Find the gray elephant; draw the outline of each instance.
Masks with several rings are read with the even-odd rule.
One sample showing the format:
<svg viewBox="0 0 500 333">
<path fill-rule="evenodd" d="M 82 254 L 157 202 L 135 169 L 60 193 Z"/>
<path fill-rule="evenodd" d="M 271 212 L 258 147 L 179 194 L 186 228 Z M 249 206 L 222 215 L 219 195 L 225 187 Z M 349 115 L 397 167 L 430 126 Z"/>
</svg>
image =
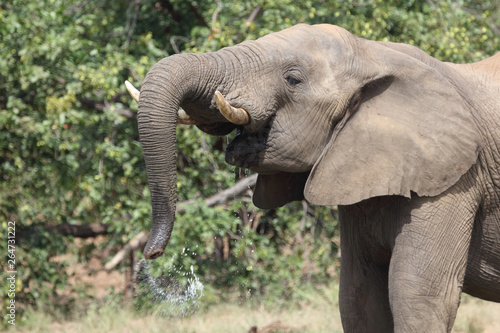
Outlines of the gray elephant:
<svg viewBox="0 0 500 333">
<path fill-rule="evenodd" d="M 462 291 L 490 301 L 500 302 L 500 54 L 475 64 L 459 65 L 439 62 L 413 46 L 361 39 L 338 27 L 329 25 L 297 26 L 212 53 L 175 55 L 161 60 L 149 71 L 140 91 L 138 122 L 152 198 L 153 227 L 143 254 L 150 260 L 162 254 L 172 231 L 176 201 L 176 122 L 196 124 L 202 131 L 214 135 L 225 135 L 236 129 L 237 134 L 226 150 L 226 160 L 229 164 L 254 170 L 259 174 L 253 200 L 258 207 L 271 208 L 304 198 L 314 205 L 338 205 L 341 237 L 340 310 L 345 332 L 447 332 L 452 328 Z M 181 106 L 185 113 L 177 113 Z"/>
</svg>

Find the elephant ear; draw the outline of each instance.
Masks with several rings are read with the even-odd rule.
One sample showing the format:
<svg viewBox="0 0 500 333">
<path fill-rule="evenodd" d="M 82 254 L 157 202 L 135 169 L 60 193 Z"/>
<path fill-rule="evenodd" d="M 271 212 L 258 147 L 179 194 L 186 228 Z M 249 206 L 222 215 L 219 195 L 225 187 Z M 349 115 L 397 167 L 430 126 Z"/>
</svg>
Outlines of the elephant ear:
<svg viewBox="0 0 500 333">
<path fill-rule="evenodd" d="M 258 207 L 264 209 L 270 209 L 282 206 L 291 201 L 304 200 L 304 187 L 308 178 L 309 172 L 299 173 L 280 172 L 275 174 L 267 175 L 259 174 L 257 180 L 253 196 L 253 203 Z"/>
<path fill-rule="evenodd" d="M 305 198 L 311 203 L 321 205 L 343 205 L 352 204 L 375 196 L 396 195 L 411 197 L 411 192 L 424 196 L 434 196 L 441 193 L 456 183 L 476 161 L 483 142 L 470 111 L 455 86 L 451 84 L 447 65 L 420 53 L 415 53 L 415 57 L 387 46 L 377 44 L 364 67 L 368 71 L 372 71 L 371 79 L 362 85 L 360 102 L 357 109 L 348 111 L 344 122 L 336 128 L 329 142 L 312 169 L 304 190 Z M 397 46 L 402 51 L 409 49 Z M 437 70 L 441 65 L 444 72 Z"/>
</svg>

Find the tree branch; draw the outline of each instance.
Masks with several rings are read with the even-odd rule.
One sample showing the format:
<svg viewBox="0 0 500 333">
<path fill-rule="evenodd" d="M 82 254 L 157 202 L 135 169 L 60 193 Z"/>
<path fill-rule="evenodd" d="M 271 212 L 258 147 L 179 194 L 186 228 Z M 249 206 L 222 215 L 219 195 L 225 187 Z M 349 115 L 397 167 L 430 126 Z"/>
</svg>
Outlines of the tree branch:
<svg viewBox="0 0 500 333">
<path fill-rule="evenodd" d="M 134 8 L 134 13 L 133 17 L 132 22 L 129 27 L 129 28 L 126 41 L 125 40 L 124 48 L 127 49 L 129 45 L 131 37 L 135 28 L 139 11 L 139 10 L 142 5 L 141 1 L 139 0 L 138 0 L 130 4 L 129 9 L 133 4 Z M 128 20 L 127 22 L 127 27 L 128 25 Z"/>
<path fill-rule="evenodd" d="M 148 239 L 148 236 L 145 232 L 141 232 L 134 237 L 119 251 L 116 254 L 112 259 L 112 260 L 105 264 L 104 269 L 108 271 L 116 267 L 121 261 L 127 257 L 130 252 L 138 248 L 145 246 Z"/>
<path fill-rule="evenodd" d="M 214 11 L 212 15 L 212 25 L 211 29 L 212 33 L 216 31 L 216 29 L 217 17 L 222 8 L 222 4 L 221 0 L 217 0 L 217 7 Z"/>
<path fill-rule="evenodd" d="M 61 224 L 47 227 L 47 230 L 52 230 L 66 236 L 72 236 L 80 238 L 89 238 L 107 234 L 108 232 L 108 225 L 101 223 L 97 223 L 85 225 L 74 225 L 64 223 L 66 224 Z"/>
<path fill-rule="evenodd" d="M 244 178 L 235 183 L 235 185 L 212 196 L 206 199 L 205 198 L 205 202 L 208 207 L 211 207 L 222 204 L 229 201 L 242 194 L 252 187 L 256 184 L 258 174 L 254 174 Z"/>
<path fill-rule="evenodd" d="M 199 12 L 197 8 L 191 3 L 190 1 L 189 6 L 191 10 L 200 22 L 206 27 L 210 28 L 210 27 L 204 18 Z"/>
<path fill-rule="evenodd" d="M 188 41 L 190 40 L 185 37 L 181 36 L 174 36 L 170 38 L 170 42 L 173 48 L 175 53 L 178 54 L 182 52 L 180 50 L 176 43 L 176 40 L 180 40 L 186 43 L 186 42 L 190 42 Z"/>
<path fill-rule="evenodd" d="M 223 204 L 229 201 L 242 194 L 252 187 L 255 186 L 258 174 L 253 175 L 249 176 L 242 179 L 237 182 L 231 187 L 221 191 L 218 193 L 208 198 L 204 199 L 205 204 L 210 207 Z M 194 204 L 195 200 L 188 200 L 177 203 L 177 212 L 183 212 L 183 206 L 190 204 Z"/>
<path fill-rule="evenodd" d="M 256 7 L 255 7 L 247 19 L 245 20 L 244 24 L 245 26 L 249 26 L 255 19 L 259 13 L 261 9 L 261 6 L 259 5 Z"/>
</svg>

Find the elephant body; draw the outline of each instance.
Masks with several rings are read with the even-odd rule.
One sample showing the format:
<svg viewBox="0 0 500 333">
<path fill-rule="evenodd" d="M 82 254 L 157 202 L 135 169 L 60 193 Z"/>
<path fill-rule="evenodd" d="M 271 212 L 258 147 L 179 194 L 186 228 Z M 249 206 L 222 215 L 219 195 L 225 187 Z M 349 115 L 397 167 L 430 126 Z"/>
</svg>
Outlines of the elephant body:
<svg viewBox="0 0 500 333">
<path fill-rule="evenodd" d="M 500 54 L 474 64 L 457 65 L 438 61 L 413 46 L 363 40 L 338 27 L 327 25 L 297 25 L 289 29 L 213 53 L 176 55 L 161 60 L 148 73 L 140 93 L 138 120 L 152 198 L 153 229 L 144 253 L 148 259 L 162 254 L 172 231 L 176 201 L 175 154 L 175 127 L 179 105 L 200 129 L 212 135 L 225 135 L 236 129 L 238 133 L 226 149 L 226 162 L 259 173 L 253 200 L 260 208 L 274 208 L 295 200 L 306 200 L 315 205 L 338 206 L 341 237 L 340 311 L 345 332 L 447 332 L 452 328 L 462 292 L 500 303 Z"/>
<path fill-rule="evenodd" d="M 497 238 L 499 230 L 498 198 L 486 196 L 476 187 L 482 183 L 483 191 L 491 181 L 478 163 L 455 185 L 436 197 L 413 197 L 409 200 L 400 196 L 380 197 L 372 198 L 353 205 L 339 206 L 339 215 L 342 243 L 340 303 L 342 308 L 351 310 L 341 312 L 345 331 L 362 332 L 387 332 L 394 331 L 442 332 L 451 331 L 462 292 L 491 301 L 500 302 L 500 245 Z"/>
</svg>

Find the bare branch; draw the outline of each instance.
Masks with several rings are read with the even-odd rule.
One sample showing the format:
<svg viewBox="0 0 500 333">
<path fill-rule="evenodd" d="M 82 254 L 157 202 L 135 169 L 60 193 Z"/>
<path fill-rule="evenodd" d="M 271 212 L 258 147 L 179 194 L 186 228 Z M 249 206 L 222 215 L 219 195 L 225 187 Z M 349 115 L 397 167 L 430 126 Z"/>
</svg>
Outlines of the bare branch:
<svg viewBox="0 0 500 333">
<path fill-rule="evenodd" d="M 97 223 L 85 225 L 74 225 L 64 223 L 66 224 L 61 224 L 47 227 L 47 230 L 55 231 L 63 235 L 68 236 L 72 236 L 80 238 L 89 238 L 98 236 L 108 234 L 108 225 L 101 223 Z"/>
<path fill-rule="evenodd" d="M 222 4 L 221 0 L 217 0 L 217 7 L 214 11 L 212 17 L 212 26 L 211 28 L 212 32 L 216 30 L 216 27 L 217 17 L 219 13 L 222 8 Z"/>
<path fill-rule="evenodd" d="M 181 36 L 174 36 L 170 38 L 170 42 L 173 48 L 175 53 L 177 54 L 181 53 L 179 48 L 176 43 L 176 40 L 180 40 L 186 43 L 190 41 L 188 38 Z"/>
<path fill-rule="evenodd" d="M 132 21 L 132 22 L 128 31 L 126 42 L 125 41 L 124 47 L 125 49 L 129 49 L 128 48 L 132 34 L 135 28 L 140 7 L 142 6 L 142 4 L 140 0 L 137 0 L 133 3 L 134 7 L 134 15 Z"/>
<path fill-rule="evenodd" d="M 209 28 L 209 26 L 208 24 L 198 10 L 197 7 L 194 6 L 190 1 L 189 6 L 191 10 L 195 15 L 200 22 L 205 26 Z"/>
<path fill-rule="evenodd" d="M 233 186 L 214 195 L 206 199 L 205 198 L 205 202 L 208 207 L 211 207 L 225 203 L 231 200 L 247 191 L 252 187 L 255 186 L 258 174 L 255 174 L 242 179 L 237 182 Z"/>
<path fill-rule="evenodd" d="M 127 257 L 130 252 L 138 248 L 144 247 L 148 239 L 148 235 L 144 232 L 141 232 L 134 237 L 119 251 L 116 254 L 112 259 L 112 260 L 105 264 L 104 269 L 108 271 L 116 267 L 121 261 Z"/>
<path fill-rule="evenodd" d="M 204 200 L 205 204 L 209 207 L 220 205 L 232 200 L 236 197 L 242 194 L 248 190 L 252 187 L 255 186 L 258 174 L 253 175 L 249 176 L 242 179 L 237 182 L 231 187 L 220 192 Z M 177 207 L 177 211 L 179 212 L 183 211 L 183 206 L 189 204 L 193 204 L 196 200 L 187 200 L 178 203 Z"/>
<path fill-rule="evenodd" d="M 256 7 L 255 7 L 247 19 L 245 20 L 244 24 L 245 26 L 249 26 L 255 19 L 259 13 L 261 9 L 261 6 L 259 5 Z"/>
</svg>

